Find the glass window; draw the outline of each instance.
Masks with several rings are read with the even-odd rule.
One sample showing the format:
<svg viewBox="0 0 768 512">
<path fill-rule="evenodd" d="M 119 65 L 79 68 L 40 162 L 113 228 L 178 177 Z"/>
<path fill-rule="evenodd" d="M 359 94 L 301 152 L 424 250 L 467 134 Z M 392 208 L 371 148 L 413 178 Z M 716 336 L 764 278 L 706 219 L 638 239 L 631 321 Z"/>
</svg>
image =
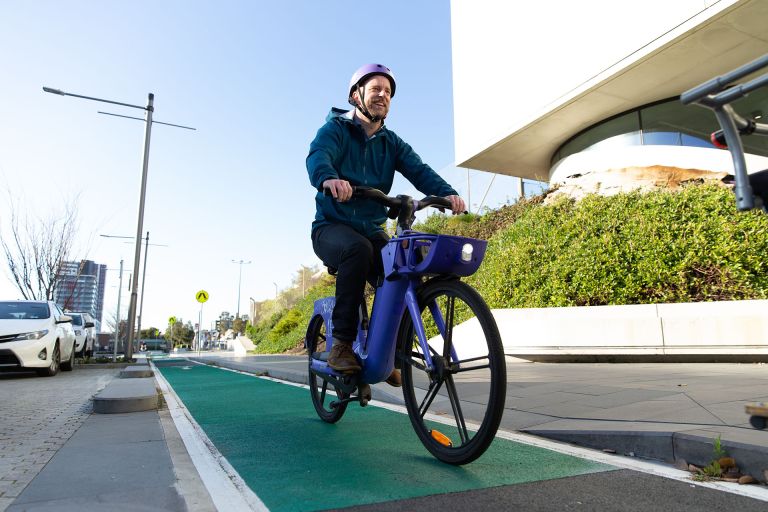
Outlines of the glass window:
<svg viewBox="0 0 768 512">
<path fill-rule="evenodd" d="M 47 304 L 38 302 L 0 302 L 0 319 L 45 319 L 50 317 L 49 310 Z"/>
<path fill-rule="evenodd" d="M 77 314 L 72 314 L 70 313 L 69 315 L 72 319 L 72 323 L 73 325 L 82 326 L 83 324 L 83 320 L 81 315 Z"/>
<path fill-rule="evenodd" d="M 695 106 L 687 106 L 680 103 L 679 98 L 675 97 L 628 112 L 603 122 L 583 131 L 564 143 L 553 155 L 552 164 L 570 155 L 587 150 L 618 146 L 639 145 L 677 145 L 712 148 L 709 135 L 720 128 L 713 113 L 707 109 Z M 762 88 L 741 99 L 733 104 L 734 109 L 742 116 L 764 123 L 768 122 L 768 88 Z M 745 152 L 768 157 L 768 137 L 756 135 L 742 137 Z"/>
</svg>

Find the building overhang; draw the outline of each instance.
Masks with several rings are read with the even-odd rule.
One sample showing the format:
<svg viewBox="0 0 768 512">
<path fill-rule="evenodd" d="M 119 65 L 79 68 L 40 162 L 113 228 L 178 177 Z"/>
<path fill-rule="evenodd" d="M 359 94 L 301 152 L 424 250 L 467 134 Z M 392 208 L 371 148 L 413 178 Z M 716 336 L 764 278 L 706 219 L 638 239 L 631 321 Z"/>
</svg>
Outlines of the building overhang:
<svg viewBox="0 0 768 512">
<path fill-rule="evenodd" d="M 765 24 L 768 19 L 768 2 L 761 0 L 738 2 L 704 21 L 694 17 L 634 53 L 545 107 L 513 128 L 511 132 L 469 158 L 459 158 L 457 166 L 548 182 L 552 157 L 559 146 L 579 132 L 607 118 L 652 102 L 675 96 L 717 75 L 723 74 L 768 52 L 768 31 Z"/>
</svg>

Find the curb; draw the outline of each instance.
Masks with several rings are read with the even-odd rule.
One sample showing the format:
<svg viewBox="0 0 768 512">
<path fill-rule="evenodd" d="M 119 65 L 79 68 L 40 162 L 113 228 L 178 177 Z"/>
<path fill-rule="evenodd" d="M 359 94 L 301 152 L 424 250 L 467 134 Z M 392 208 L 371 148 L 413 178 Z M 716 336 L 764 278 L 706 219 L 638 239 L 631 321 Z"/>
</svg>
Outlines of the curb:
<svg viewBox="0 0 768 512">
<path fill-rule="evenodd" d="M 143 378 L 114 379 L 104 389 L 93 397 L 93 408 L 95 413 L 106 414 L 137 412 L 158 409 L 158 396 L 153 377 Z"/>
</svg>

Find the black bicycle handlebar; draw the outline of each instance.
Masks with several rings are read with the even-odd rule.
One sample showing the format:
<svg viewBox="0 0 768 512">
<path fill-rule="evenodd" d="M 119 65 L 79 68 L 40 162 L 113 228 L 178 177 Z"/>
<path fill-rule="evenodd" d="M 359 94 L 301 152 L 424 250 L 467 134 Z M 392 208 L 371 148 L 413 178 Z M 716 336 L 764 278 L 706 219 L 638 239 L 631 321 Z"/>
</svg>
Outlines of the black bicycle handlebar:
<svg viewBox="0 0 768 512">
<path fill-rule="evenodd" d="M 681 94 L 680 99 L 682 103 L 686 105 L 691 103 L 698 102 L 705 98 L 706 96 L 726 90 L 731 83 L 765 67 L 768 66 L 768 54 L 767 54 L 743 66 L 723 75 L 714 78 Z M 727 96 L 721 104 L 737 99 L 734 95 L 740 97 L 754 89 L 761 86 L 759 78 L 754 81 L 742 86 L 737 86 L 734 91 Z"/>
<path fill-rule="evenodd" d="M 399 209 L 402 205 L 404 200 L 411 200 L 416 203 L 414 210 L 418 211 L 431 206 L 437 208 L 443 208 L 452 209 L 451 201 L 443 197 L 435 196 L 426 196 L 420 200 L 414 200 L 410 196 L 400 195 L 395 197 L 389 196 L 380 190 L 371 187 L 363 186 L 352 186 L 353 192 L 353 197 L 370 199 L 390 208 Z M 332 195 L 328 188 L 324 188 L 323 191 L 326 196 Z"/>
<path fill-rule="evenodd" d="M 415 212 L 431 206 L 440 209 L 452 209 L 451 201 L 443 197 L 435 196 L 427 196 L 420 200 L 416 200 L 406 195 L 399 195 L 395 197 L 389 196 L 380 190 L 371 187 L 363 186 L 353 186 L 353 197 L 369 199 L 379 203 L 389 208 L 387 215 L 389 219 L 397 219 L 397 234 L 399 235 L 406 231 L 410 230 L 412 225 L 415 220 Z M 331 191 L 327 188 L 323 188 L 324 195 L 328 196 L 332 195 Z"/>
<path fill-rule="evenodd" d="M 711 142 L 716 146 L 730 151 L 734 166 L 734 190 L 737 208 L 743 211 L 759 207 L 765 211 L 768 200 L 768 190 L 763 178 L 756 175 L 763 173 L 768 173 L 768 169 L 759 173 L 748 174 L 741 136 L 754 133 L 764 135 L 768 134 L 768 126 L 740 116 L 730 104 L 755 90 L 768 85 L 768 74 L 764 74 L 743 84 L 731 84 L 768 66 L 768 53 L 730 72 L 710 80 L 681 94 L 680 101 L 684 104 L 694 104 L 708 109 L 714 112 L 721 129 L 711 134 Z"/>
</svg>

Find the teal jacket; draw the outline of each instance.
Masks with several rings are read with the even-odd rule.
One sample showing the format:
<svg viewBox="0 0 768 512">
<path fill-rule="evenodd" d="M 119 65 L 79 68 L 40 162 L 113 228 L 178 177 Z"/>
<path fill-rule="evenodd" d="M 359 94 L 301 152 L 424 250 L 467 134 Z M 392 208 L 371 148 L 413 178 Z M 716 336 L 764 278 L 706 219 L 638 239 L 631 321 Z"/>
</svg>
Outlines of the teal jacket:
<svg viewBox="0 0 768 512">
<path fill-rule="evenodd" d="M 347 224 L 363 235 L 370 236 L 381 230 L 386 220 L 386 207 L 370 200 L 360 198 L 341 203 L 322 193 L 322 182 L 328 179 L 345 179 L 354 186 L 361 185 L 376 188 L 388 194 L 392 187 L 395 171 L 399 172 L 423 194 L 440 196 L 459 195 L 456 191 L 429 166 L 423 162 L 417 153 L 395 133 L 384 126 L 369 139 L 360 125 L 355 122 L 350 112 L 333 108 L 311 144 L 306 164 L 311 184 L 317 190 L 315 219 L 312 225 L 312 231 L 321 226 L 334 223 Z"/>
</svg>

